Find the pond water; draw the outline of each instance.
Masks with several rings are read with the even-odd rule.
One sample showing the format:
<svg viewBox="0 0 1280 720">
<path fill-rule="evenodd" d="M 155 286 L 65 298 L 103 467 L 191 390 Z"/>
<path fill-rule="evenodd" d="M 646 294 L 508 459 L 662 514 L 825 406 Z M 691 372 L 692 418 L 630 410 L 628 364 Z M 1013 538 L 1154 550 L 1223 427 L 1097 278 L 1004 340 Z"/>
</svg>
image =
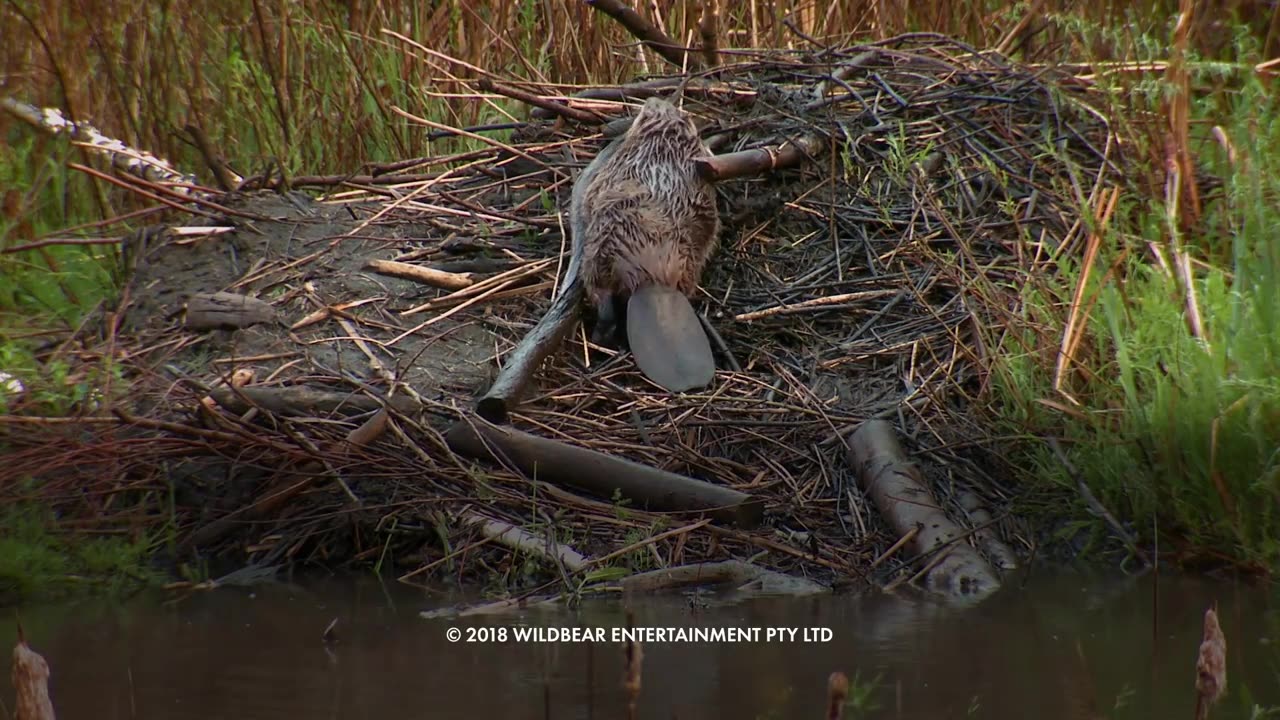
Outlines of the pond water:
<svg viewBox="0 0 1280 720">
<path fill-rule="evenodd" d="M 633 607 L 637 627 L 816 628 L 830 630 L 831 640 L 653 643 L 643 646 L 643 685 L 637 713 L 640 718 L 822 718 L 828 674 L 839 669 L 853 679 L 863 710 L 846 709 L 845 718 L 989 718 L 994 719 L 1191 718 L 1194 708 L 1194 667 L 1204 609 L 1216 601 L 1228 645 L 1228 692 L 1213 718 L 1250 718 L 1252 705 L 1280 706 L 1280 618 L 1274 591 L 1235 583 L 1178 577 L 1107 579 L 1055 574 L 1006 589 L 976 607 L 957 608 L 918 598 L 881 595 L 762 600 L 719 606 L 711 596 L 646 599 Z M 226 588 L 171 602 L 174 596 L 136 598 L 126 603 L 80 602 L 19 610 L 30 643 L 52 666 L 51 692 L 59 718 L 566 718 L 626 718 L 621 645 L 608 642 L 554 643 L 514 642 L 517 627 L 611 628 L 626 625 L 621 601 L 594 600 L 575 612 L 538 610 L 508 615 L 427 620 L 419 613 L 457 600 L 389 584 L 329 581 L 318 584 Z M 508 642 L 466 642 L 474 627 L 508 632 Z M 6 656 L 15 639 L 12 620 L 0 622 Z M 3 717 L 12 717 L 13 689 L 5 682 Z M 326 646 L 322 632 L 337 617 L 336 642 Z M 449 642 L 447 629 L 462 629 L 463 641 Z"/>
</svg>

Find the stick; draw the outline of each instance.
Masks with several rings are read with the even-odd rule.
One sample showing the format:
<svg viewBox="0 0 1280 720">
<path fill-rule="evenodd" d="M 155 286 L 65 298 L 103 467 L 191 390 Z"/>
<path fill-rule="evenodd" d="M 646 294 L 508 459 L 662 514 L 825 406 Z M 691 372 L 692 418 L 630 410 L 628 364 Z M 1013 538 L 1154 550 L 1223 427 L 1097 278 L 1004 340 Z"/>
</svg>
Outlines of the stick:
<svg viewBox="0 0 1280 720">
<path fill-rule="evenodd" d="M 592 87 L 581 90 L 566 98 L 567 101 L 580 100 L 594 100 L 621 103 L 628 101 L 639 101 L 661 95 L 684 85 L 684 96 L 718 97 L 716 103 L 737 105 L 745 108 L 755 104 L 756 93 L 752 90 L 724 84 L 700 81 L 680 76 L 643 81 L 621 85 Z M 535 107 L 531 112 L 531 117 L 537 119 L 554 119 L 558 113 Z"/>
<path fill-rule="evenodd" d="M 653 592 L 683 588 L 691 586 L 712 586 L 732 583 L 739 586 L 749 583 L 759 583 L 774 593 L 800 596 L 827 593 L 828 589 L 808 579 L 794 577 L 738 560 L 699 563 L 655 570 L 623 578 L 620 583 L 624 591 L 630 593 Z"/>
<path fill-rule="evenodd" d="M 240 414 L 256 407 L 281 416 L 324 417 L 335 413 L 347 416 L 368 412 L 375 412 L 383 408 L 382 401 L 359 393 L 326 391 L 303 385 L 281 387 L 262 387 L 222 388 L 211 390 L 210 395 L 219 405 L 231 412 Z M 409 413 L 416 407 L 417 403 L 407 396 L 396 396 L 387 400 L 387 404 L 400 412 Z"/>
<path fill-rule="evenodd" d="M 777 315 L 785 315 L 801 313 L 810 309 L 842 304 L 855 301 L 874 299 L 898 294 L 898 291 L 885 289 L 864 291 L 815 298 L 793 304 L 776 306 L 733 316 L 735 321 L 746 322 Z"/>
<path fill-rule="evenodd" d="M 741 492 L 686 477 L 599 452 L 536 436 L 508 427 L 499 427 L 476 417 L 474 423 L 464 417 L 446 432 L 446 442 L 453 451 L 472 458 L 500 462 L 507 461 L 531 478 L 571 486 L 604 498 L 612 498 L 616 493 L 637 503 L 640 509 L 653 512 L 672 511 L 705 511 L 714 519 L 749 529 L 759 525 L 764 513 L 763 501 Z"/>
<path fill-rule="evenodd" d="M 847 459 L 882 515 L 896 532 L 904 534 L 919 527 L 913 546 L 921 554 L 939 550 L 946 553 L 927 573 L 927 585 L 932 591 L 955 598 L 968 596 L 983 597 L 998 589 L 1000 583 L 996 573 L 974 549 L 962 541 L 965 532 L 947 516 L 926 486 L 918 469 L 905 455 L 890 424 L 882 420 L 868 420 L 845 440 Z"/>
<path fill-rule="evenodd" d="M 634 36 L 660 56 L 682 70 L 699 68 L 700 64 L 696 56 L 689 54 L 686 49 L 669 37 L 662 30 L 651 23 L 633 9 L 618 0 L 584 0 L 588 5 L 609 16 L 621 24 Z"/>
<path fill-rule="evenodd" d="M 392 260 L 373 259 L 366 263 L 366 267 L 378 273 L 417 281 L 437 287 L 453 290 L 461 289 L 476 283 L 469 273 L 454 273 Z"/>
</svg>

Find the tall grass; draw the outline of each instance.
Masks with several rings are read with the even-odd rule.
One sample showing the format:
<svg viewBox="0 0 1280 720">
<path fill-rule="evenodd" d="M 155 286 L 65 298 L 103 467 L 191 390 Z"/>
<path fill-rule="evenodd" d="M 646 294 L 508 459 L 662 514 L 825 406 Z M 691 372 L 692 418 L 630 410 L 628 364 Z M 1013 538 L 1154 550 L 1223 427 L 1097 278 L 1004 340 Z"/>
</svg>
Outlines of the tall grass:
<svg viewBox="0 0 1280 720">
<path fill-rule="evenodd" d="M 1207 546 L 1231 561 L 1275 565 L 1280 397 L 1276 317 L 1280 312 L 1277 187 L 1280 164 L 1276 101 L 1264 83 L 1233 61 L 1267 59 L 1280 50 L 1280 22 L 1271 6 L 1256 0 L 1198 2 L 1190 33 L 1203 87 L 1217 88 L 1194 107 L 1195 117 L 1222 125 L 1235 148 L 1235 162 L 1197 126 L 1199 160 L 1225 180 L 1225 198 L 1210 202 L 1203 222 L 1171 238 L 1165 217 L 1160 132 L 1151 133 L 1150 168 L 1119 203 L 1087 282 L 1084 309 L 1069 303 L 1083 269 L 1066 260 L 1062 273 L 1025 288 L 1027 324 L 1006 338 L 994 370 L 992 408 L 1017 429 L 1063 436 L 1072 462 L 1110 510 L 1143 530 L 1158 527 L 1190 555 Z M 0 93 L 37 105 L 55 107 L 210 179 L 187 128 L 198 128 L 242 176 L 278 167 L 288 174 L 347 172 L 369 162 L 415 157 L 445 150 L 394 112 L 393 106 L 455 126 L 500 121 L 505 105 L 455 97 L 472 64 L 503 75 L 544 83 L 610 82 L 668 69 L 613 22 L 577 0 L 445 0 L 433 3 L 232 0 L 223 1 L 0 0 Z M 886 37 L 908 31 L 938 31 L 1037 62 L 1166 59 L 1176 0 L 915 3 L 904 0 L 720 1 L 720 47 L 797 47 Z M 82 152 L 0 116 L 0 250 L 135 209 L 135 199 L 66 169 Z M 0 361 L 10 367 L 34 362 L 24 338 L 77 324 L 84 310 L 111 294 L 112 247 L 88 244 L 0 255 Z M 1112 89 L 1117 120 L 1159 128 L 1166 89 L 1155 76 L 1100 75 Z M 1189 334 L 1178 279 L 1160 268 L 1149 247 L 1187 249 L 1196 263 L 1195 295 L 1207 327 L 1204 341 Z M 633 4 L 676 38 L 693 44 L 704 0 L 658 0 Z M 1057 350 L 1071 312 L 1084 322 L 1067 393 L 1054 388 Z M 1074 482 L 1054 455 L 1034 450 L 1026 460 L 1036 475 L 1074 492 Z M 423 53 L 386 31 L 397 32 L 441 54 Z M 90 232 L 120 234 L 128 222 Z"/>
<path fill-rule="evenodd" d="M 1193 85 L 1217 90 L 1199 94 L 1191 105 L 1191 143 L 1204 178 L 1221 178 L 1220 191 L 1201 181 L 1204 217 L 1187 227 L 1164 195 L 1130 197 L 1114 214 L 1120 220 L 1101 230 L 1101 246 L 1078 305 L 1066 307 L 1085 268 L 1068 263 L 1062 273 L 1027 291 L 1025 298 L 1042 333 L 1024 332 L 1022 343 L 1051 353 L 1008 352 L 997 366 L 995 388 L 1004 420 L 1019 429 L 1066 438 L 1075 475 L 1048 449 L 1033 451 L 1029 461 L 1039 474 L 1075 496 L 1078 477 L 1143 540 L 1162 539 L 1172 558 L 1192 564 L 1228 564 L 1266 572 L 1280 564 L 1280 334 L 1275 333 L 1280 316 L 1280 205 L 1280 102 L 1253 66 L 1264 58 L 1246 33 L 1233 36 L 1235 64 L 1190 58 Z M 1116 89 L 1133 118 L 1142 113 L 1163 120 L 1158 108 L 1181 90 L 1156 77 Z M 1072 313 L 1085 324 L 1075 370 L 1056 388 L 1051 340 L 1060 338 Z M 1157 124 L 1149 151 L 1153 159 L 1161 158 L 1168 129 Z M 1178 252 L 1189 258 L 1191 292 L 1176 267 Z"/>
</svg>

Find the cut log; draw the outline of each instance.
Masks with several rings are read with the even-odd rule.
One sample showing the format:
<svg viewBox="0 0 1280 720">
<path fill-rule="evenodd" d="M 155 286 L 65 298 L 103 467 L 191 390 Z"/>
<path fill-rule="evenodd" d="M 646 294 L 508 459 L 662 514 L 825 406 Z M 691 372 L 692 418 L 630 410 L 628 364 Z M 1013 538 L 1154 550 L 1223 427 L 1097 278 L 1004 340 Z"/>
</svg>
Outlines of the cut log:
<svg viewBox="0 0 1280 720">
<path fill-rule="evenodd" d="M 193 330 L 226 329 L 236 329 L 250 326 L 255 324 L 271 322 L 276 316 L 275 310 L 270 304 L 258 299 L 230 292 L 198 293 L 188 300 L 186 310 L 186 327 Z"/>
<path fill-rule="evenodd" d="M 15 720 L 55 720 L 55 715 L 48 689 L 50 670 L 47 661 L 27 645 L 21 625 L 18 625 L 18 640 L 13 652 L 12 679 L 15 689 Z"/>
<path fill-rule="evenodd" d="M 231 388 L 223 387 L 212 390 L 209 395 L 221 406 L 231 412 L 239 414 L 256 407 L 278 415 L 301 417 L 320 417 L 333 414 L 348 416 L 380 410 L 384 406 L 380 400 L 359 393 L 326 391 L 303 385 L 280 387 L 253 387 Z M 406 414 L 418 406 L 412 398 L 401 395 L 386 401 L 393 408 Z"/>
<path fill-rule="evenodd" d="M 599 452 L 536 436 L 508 427 L 499 427 L 477 417 L 460 420 L 446 433 L 446 441 L 453 451 L 468 457 L 494 462 L 508 463 L 527 475 L 541 480 L 573 487 L 606 499 L 613 499 L 615 492 L 647 511 L 700 511 L 720 522 L 731 523 L 748 529 L 758 526 L 764 515 L 764 501 L 735 490 L 679 475 Z"/>
<path fill-rule="evenodd" d="M 587 559 L 571 547 L 557 543 L 553 538 L 539 536 L 508 523 L 492 519 L 473 512 L 467 512 L 463 517 L 464 522 L 478 526 L 481 534 L 510 549 L 539 556 L 552 562 L 562 565 L 565 570 L 571 573 L 575 573 L 585 570 L 590 563 Z"/>
<path fill-rule="evenodd" d="M 757 148 L 719 155 L 695 161 L 695 168 L 703 179 L 712 183 L 738 178 L 763 175 L 774 170 L 800 166 L 808 157 L 816 157 L 824 151 L 825 142 L 819 137 L 806 135 L 776 147 Z"/>
<path fill-rule="evenodd" d="M 964 542 L 965 531 L 949 518 L 926 486 L 918 469 L 905 455 L 890 424 L 882 420 L 868 420 L 845 440 L 847 460 L 855 470 L 862 485 L 890 526 L 899 534 L 905 534 L 913 528 L 920 528 L 914 540 L 914 549 L 920 554 L 934 551 L 946 554 L 927 572 L 925 586 L 936 593 L 958 599 L 984 597 L 999 588 L 999 580 L 995 572 L 974 548 Z"/>
</svg>

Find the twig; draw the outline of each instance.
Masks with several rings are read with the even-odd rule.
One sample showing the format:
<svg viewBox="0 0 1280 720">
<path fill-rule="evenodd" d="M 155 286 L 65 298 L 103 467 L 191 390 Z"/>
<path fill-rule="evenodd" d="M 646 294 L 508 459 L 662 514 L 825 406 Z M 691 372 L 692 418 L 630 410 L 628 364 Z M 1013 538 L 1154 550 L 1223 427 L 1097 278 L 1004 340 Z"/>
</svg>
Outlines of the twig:
<svg viewBox="0 0 1280 720">
<path fill-rule="evenodd" d="M 481 78 L 476 85 L 482 92 L 493 92 L 516 100 L 531 106 L 541 108 L 549 112 L 574 121 L 585 124 L 598 124 L 604 121 L 598 114 L 589 111 L 577 109 L 555 101 L 544 99 L 534 94 L 496 82 L 488 78 Z"/>
</svg>

